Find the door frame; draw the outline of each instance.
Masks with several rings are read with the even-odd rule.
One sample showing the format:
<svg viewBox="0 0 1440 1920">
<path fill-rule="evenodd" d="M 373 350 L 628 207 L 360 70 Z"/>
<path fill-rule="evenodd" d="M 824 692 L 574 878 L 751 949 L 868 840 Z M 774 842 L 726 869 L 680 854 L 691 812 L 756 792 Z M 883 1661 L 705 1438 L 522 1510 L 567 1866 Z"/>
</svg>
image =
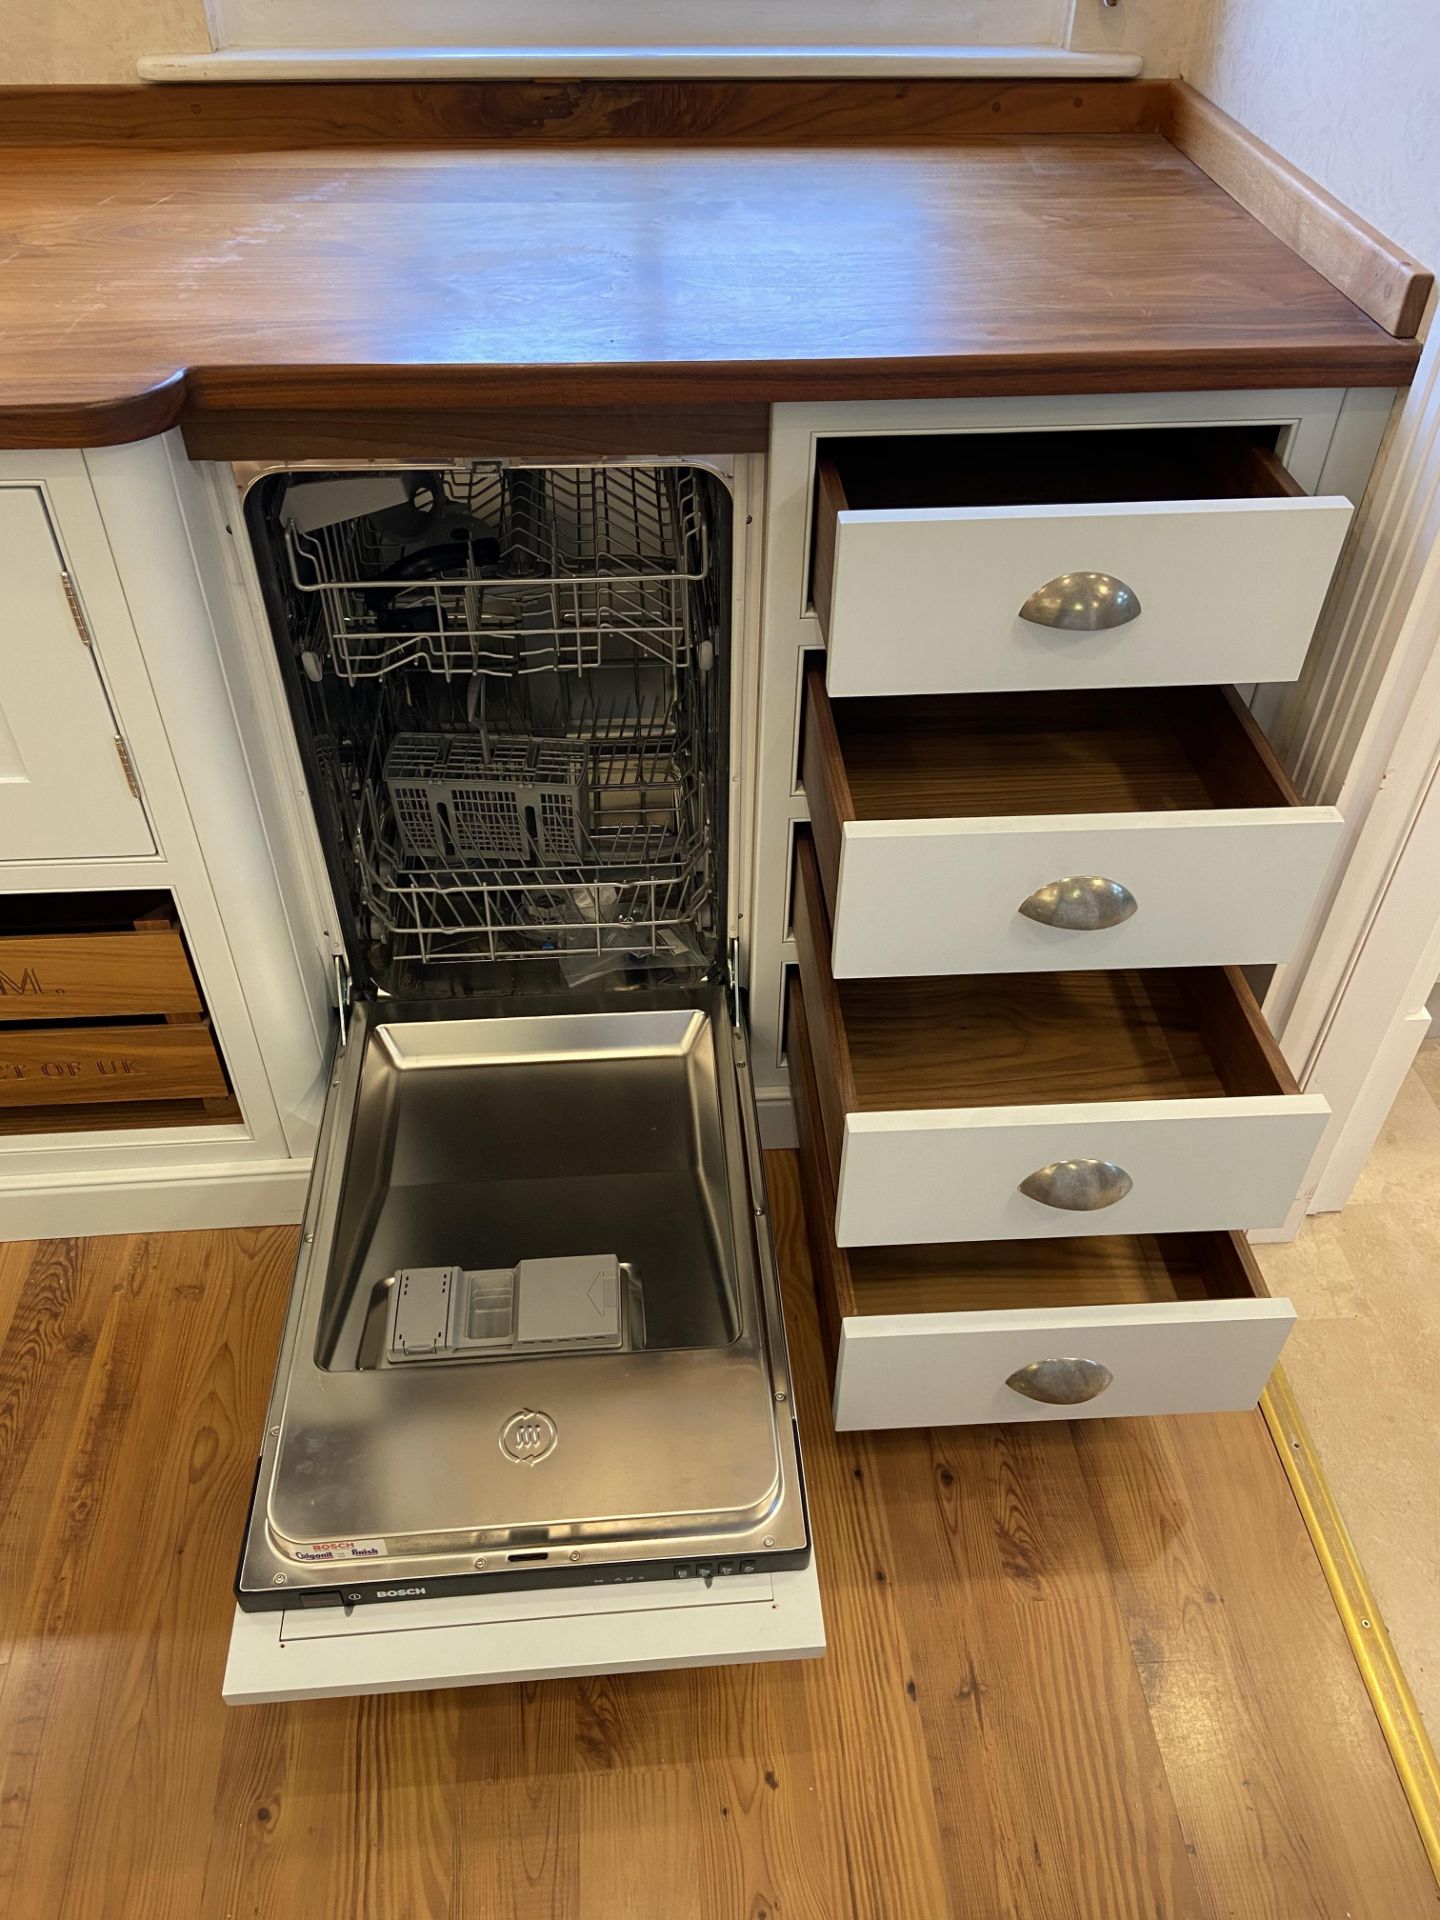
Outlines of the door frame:
<svg viewBox="0 0 1440 1920">
<path fill-rule="evenodd" d="M 1255 1239 L 1292 1238 L 1307 1212 L 1336 1210 L 1345 1204 L 1430 1023 L 1424 1005 L 1440 970 L 1440 631 L 1440 329 L 1433 329 L 1414 384 L 1398 401 L 1304 677 L 1268 718 L 1280 751 L 1306 798 L 1338 805 L 1346 824 L 1342 848 L 1297 954 L 1273 979 L 1264 1007 L 1300 1085 L 1327 1098 L 1333 1114 L 1286 1226 Z"/>
</svg>

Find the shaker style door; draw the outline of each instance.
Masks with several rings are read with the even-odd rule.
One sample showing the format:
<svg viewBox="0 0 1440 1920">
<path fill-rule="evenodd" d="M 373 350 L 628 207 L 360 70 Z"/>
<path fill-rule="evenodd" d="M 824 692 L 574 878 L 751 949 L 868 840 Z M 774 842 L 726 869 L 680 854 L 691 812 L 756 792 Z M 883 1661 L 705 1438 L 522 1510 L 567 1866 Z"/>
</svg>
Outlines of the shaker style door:
<svg viewBox="0 0 1440 1920">
<path fill-rule="evenodd" d="M 120 858 L 153 854 L 156 845 L 129 775 L 123 743 L 85 626 L 76 584 L 70 582 L 41 491 L 29 486 L 0 486 L 0 859 L 11 861 Z"/>
</svg>

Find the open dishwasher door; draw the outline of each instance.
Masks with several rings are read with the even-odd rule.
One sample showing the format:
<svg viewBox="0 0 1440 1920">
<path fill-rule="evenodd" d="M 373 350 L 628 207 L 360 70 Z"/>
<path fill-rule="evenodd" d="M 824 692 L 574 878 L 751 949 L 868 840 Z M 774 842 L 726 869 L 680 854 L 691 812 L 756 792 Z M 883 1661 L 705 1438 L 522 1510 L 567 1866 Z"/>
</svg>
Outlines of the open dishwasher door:
<svg viewBox="0 0 1440 1920">
<path fill-rule="evenodd" d="M 728 964 L 728 496 L 714 474 L 665 468 L 526 469 L 469 463 L 418 475 L 270 476 L 249 506 L 273 627 L 356 996 L 334 1069 L 236 1588 L 239 1605 L 226 1697 L 240 1700 L 819 1653 L 823 1644 L 753 1096 Z"/>
<path fill-rule="evenodd" d="M 809 1545 L 778 1296 L 739 1043 L 718 988 L 690 995 L 661 989 L 589 1010 L 529 1010 L 458 1019 L 453 1008 L 357 1009 L 340 1062 L 311 1197 L 237 1587 L 244 1610 L 298 1603 L 348 1605 L 494 1589 L 719 1579 L 804 1565 Z"/>
<path fill-rule="evenodd" d="M 463 1019 L 357 1011 L 332 1091 L 242 1558 L 226 1698 L 241 1701 L 820 1654 L 824 1647 L 771 1244 L 741 1035 L 729 1025 L 723 997 L 655 993 L 652 1006 Z"/>
</svg>

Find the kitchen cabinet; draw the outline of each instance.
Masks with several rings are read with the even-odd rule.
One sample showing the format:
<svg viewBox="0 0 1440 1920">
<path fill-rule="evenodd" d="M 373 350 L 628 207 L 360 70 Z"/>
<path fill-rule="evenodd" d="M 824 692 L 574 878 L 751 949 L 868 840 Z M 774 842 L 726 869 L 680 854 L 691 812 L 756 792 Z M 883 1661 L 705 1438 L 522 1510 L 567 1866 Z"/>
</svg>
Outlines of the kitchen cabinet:
<svg viewBox="0 0 1440 1920">
<path fill-rule="evenodd" d="M 1268 1297 L 1241 1234 L 1285 1219 L 1328 1118 L 1324 1100 L 1299 1088 L 1237 966 L 1285 959 L 1304 928 L 1340 835 L 1340 815 L 1298 793 L 1252 710 L 1254 680 L 1299 672 L 1377 441 L 1378 417 L 1358 440 L 1341 393 L 1310 392 L 782 406 L 772 416 L 750 984 L 757 1080 L 763 1096 L 785 1076 L 802 1159 L 813 1264 L 834 1374 L 833 1418 L 845 1428 L 1175 1413 L 1252 1405 L 1295 1318 L 1289 1302 Z"/>
<path fill-rule="evenodd" d="M 137 769 L 113 709 L 84 602 L 85 582 L 70 572 L 44 492 L 38 486 L 0 485 L 0 635 L 0 857 L 7 861 L 122 858 L 154 853 L 156 845 L 141 801 Z"/>
<path fill-rule="evenodd" d="M 321 1056 L 220 664 L 211 613 L 177 492 L 190 476 L 163 441 L 95 452 L 0 453 L 0 1161 L 0 1233 L 11 1238 L 222 1224 L 298 1216 L 318 1111 Z"/>
<path fill-rule="evenodd" d="M 541 962 L 569 982 L 612 950 L 667 964 L 698 937 L 748 1016 L 733 1166 L 754 1162 L 756 1128 L 773 1145 L 800 1136 L 840 1426 L 1075 1417 L 1251 1404 L 1294 1316 L 1266 1296 L 1236 1230 L 1284 1213 L 1324 1117 L 1270 1042 L 1237 963 L 1282 958 L 1334 843 L 1332 811 L 1305 804 L 1225 673 L 1289 667 L 1302 651 L 1374 439 L 1337 433 L 1343 395 L 1309 392 L 778 408 L 770 453 L 555 469 L 491 462 L 511 509 L 490 534 L 480 455 L 442 470 L 466 539 L 517 539 L 547 500 L 621 498 L 626 473 L 657 475 L 687 534 L 666 579 L 645 556 L 653 510 L 623 509 L 640 551 L 597 583 L 531 570 L 507 596 L 475 579 L 446 594 L 447 551 L 397 590 L 391 554 L 325 517 L 347 498 L 343 463 L 297 515 L 274 507 L 269 545 L 248 537 L 246 475 L 188 463 L 177 441 L 90 456 L 90 474 L 154 690 L 156 790 L 172 779 L 212 891 L 217 938 L 189 937 L 204 986 L 245 969 L 244 1018 L 216 1011 L 244 1120 L 209 1160 L 212 1193 L 268 1151 L 271 1206 L 300 1208 L 321 1094 L 331 1093 L 325 1180 L 310 1199 L 316 1274 L 357 1223 L 331 1203 L 346 1164 L 384 1164 L 363 1098 L 343 1114 L 347 1058 L 372 1029 L 412 1104 L 457 1071 L 470 974 L 497 966 L 518 990 Z M 277 1605 L 237 1618 L 227 1695 L 253 1699 L 818 1651 L 815 1567 L 782 1564 L 734 1573 L 733 1606 L 667 1600 L 646 1561 L 619 1586 L 559 1587 L 553 1613 L 472 1573 L 429 1598 L 398 1556 L 352 1627 L 342 1567 L 319 1561 Z M 957 617 L 952 585 L 902 620 L 850 626 L 842 675 L 828 669 L 837 608 L 865 608 L 873 566 L 824 574 L 829 464 L 856 483 L 923 440 L 925 492 L 999 430 L 1065 444 L 1054 475 L 1084 470 L 1087 446 L 1108 434 L 1109 486 L 1144 615 L 1113 630 L 1144 665 L 1087 639 L 1045 642 L 1052 678 L 1036 685 L 1030 637 Z M 500 770 L 445 759 L 405 785 L 388 749 L 422 740 L 437 700 L 454 728 L 503 729 L 508 675 L 532 725 L 551 685 L 581 674 L 606 693 L 581 714 L 600 784 L 531 759 L 510 813 L 493 807 Z M 1192 623 L 1193 588 L 1172 594 L 1144 544 L 1167 514 L 1230 572 L 1253 571 L 1252 529 L 1262 516 L 1287 573 L 1283 619 L 1268 602 L 1221 629 Z M 634 898 L 589 871 L 525 874 L 525 865 L 580 832 L 670 857 Z M 1112 926 L 1065 927 L 1019 911 L 1048 885 L 1093 868 L 1140 903 Z M 354 1309 L 316 1291 L 287 1350 L 318 1353 L 350 1320 L 360 1367 L 375 1364 L 374 1274 L 355 1263 Z M 1081 1212 L 1019 1190 L 1025 1179 L 1067 1162 L 1113 1164 L 1129 1183 L 1111 1207 Z M 710 749 L 677 785 L 654 700 L 677 671 Z M 436 469 L 366 464 L 366 499 L 418 527 Z M 391 995 L 444 983 L 446 1000 L 407 1025 L 388 998 L 350 1009 L 357 965 Z M 958 485 L 916 520 L 927 540 L 975 537 Z M 1155 499 L 1128 517 L 1114 463 L 1128 445 Z M 496 832 L 520 871 L 479 880 L 462 869 Z M 943 667 L 915 650 L 950 608 Z M 880 569 L 926 593 L 925 572 L 881 552 Z M 702 795 L 713 837 L 673 839 Z M 630 1596 L 653 1596 L 668 1626 L 654 1639 Z M 982 1027 L 1014 1084 L 971 1055 Z M 614 727 L 623 682 L 644 740 Z M 1203 448 L 1202 473 L 1180 482 L 1176 448 Z M 165 814 L 165 859 L 184 857 L 178 815 Z M 1068 1090 L 1057 1104 L 1043 1083 L 1048 1053 Z M 1025 579 L 1060 549 L 1025 552 Z"/>
</svg>

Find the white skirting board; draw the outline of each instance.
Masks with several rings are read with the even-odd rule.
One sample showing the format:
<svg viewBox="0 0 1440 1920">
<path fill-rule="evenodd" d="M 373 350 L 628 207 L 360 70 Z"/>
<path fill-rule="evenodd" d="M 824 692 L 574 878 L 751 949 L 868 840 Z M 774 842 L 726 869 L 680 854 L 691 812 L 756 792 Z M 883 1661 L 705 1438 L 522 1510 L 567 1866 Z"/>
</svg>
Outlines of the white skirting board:
<svg viewBox="0 0 1440 1920">
<path fill-rule="evenodd" d="M 0 1184 L 0 1241 L 77 1237 L 298 1223 L 302 1216 L 311 1170 L 310 1160 L 289 1160 L 228 1167 L 210 1166 L 124 1170 L 111 1173 L 58 1173 Z"/>
<path fill-rule="evenodd" d="M 674 1580 L 367 1604 L 347 1611 L 339 1607 L 235 1614 L 223 1687 L 226 1703 L 237 1705 L 812 1657 L 825 1652 L 825 1636 L 814 1559 L 806 1569 L 715 1579 L 712 1584 Z"/>
</svg>

